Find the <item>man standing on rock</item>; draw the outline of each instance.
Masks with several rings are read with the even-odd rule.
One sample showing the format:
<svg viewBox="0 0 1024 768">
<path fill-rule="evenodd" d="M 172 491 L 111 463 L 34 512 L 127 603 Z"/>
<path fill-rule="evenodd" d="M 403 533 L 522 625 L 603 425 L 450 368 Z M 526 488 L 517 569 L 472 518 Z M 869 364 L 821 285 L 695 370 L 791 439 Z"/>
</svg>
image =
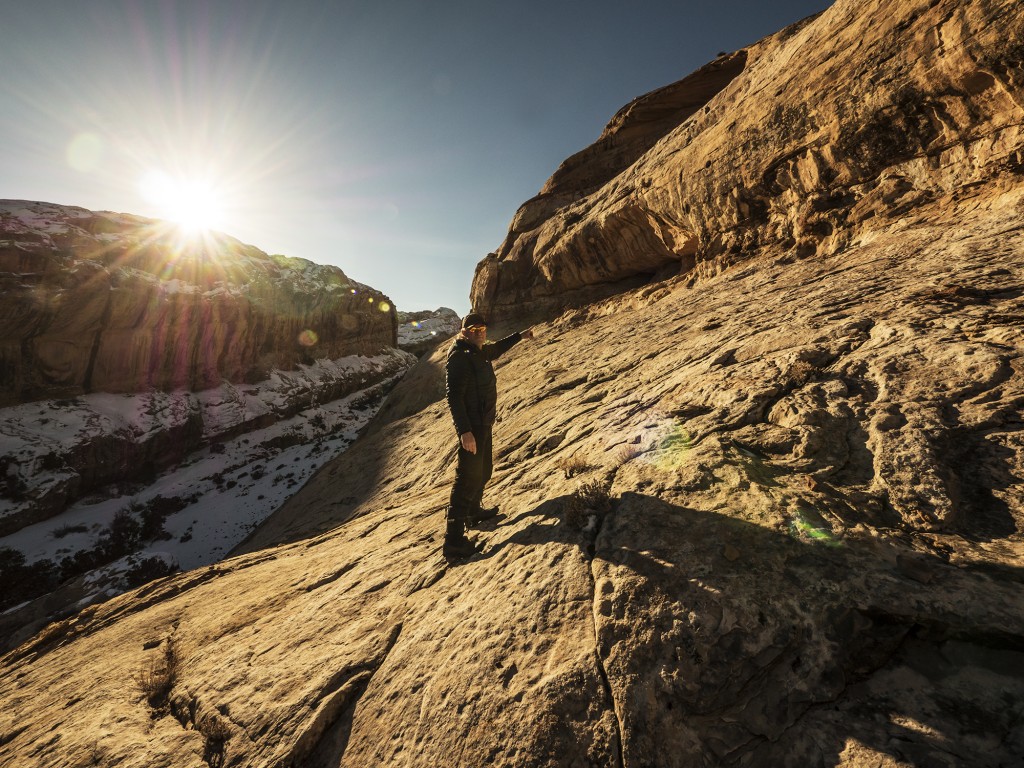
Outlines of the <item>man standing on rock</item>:
<svg viewBox="0 0 1024 768">
<path fill-rule="evenodd" d="M 492 518 L 498 513 L 496 509 L 483 509 L 481 505 L 484 488 L 492 473 L 492 427 L 496 414 L 497 388 L 492 362 L 521 340 L 534 338 L 531 330 L 514 333 L 496 342 L 486 342 L 487 324 L 482 315 L 472 312 L 462 320 L 462 329 L 449 351 L 446 363 L 446 386 L 447 400 L 459 440 L 457 472 L 447 512 L 447 526 L 443 549 L 444 556 L 450 560 L 467 558 L 477 552 L 476 546 L 465 536 L 465 529 Z"/>
</svg>

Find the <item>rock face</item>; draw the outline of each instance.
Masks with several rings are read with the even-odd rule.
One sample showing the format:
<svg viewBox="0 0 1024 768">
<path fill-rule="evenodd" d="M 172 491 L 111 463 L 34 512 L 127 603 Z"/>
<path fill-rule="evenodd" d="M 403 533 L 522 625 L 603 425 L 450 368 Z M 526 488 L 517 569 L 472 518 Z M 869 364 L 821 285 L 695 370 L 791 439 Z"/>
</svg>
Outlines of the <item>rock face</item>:
<svg viewBox="0 0 1024 768">
<path fill-rule="evenodd" d="M 421 357 L 460 331 L 461 319 L 455 311 L 446 307 L 441 307 L 436 310 L 415 312 L 398 312 L 398 348 Z"/>
<path fill-rule="evenodd" d="M 801 22 L 745 50 L 720 58 L 682 81 L 639 98 L 616 115 L 595 144 L 565 162 L 536 197 L 520 208 L 501 247 L 478 265 L 472 291 L 473 307 L 497 318 L 551 317 L 564 308 L 670 272 L 700 279 L 767 249 L 796 258 L 837 254 L 860 241 L 864 234 L 905 216 L 908 211 L 998 177 L 1014 185 L 1024 171 L 1021 148 L 1022 24 L 1017 2 L 903 2 L 895 13 L 891 3 L 869 0 L 863 3 L 838 2 L 820 17 Z"/>
<path fill-rule="evenodd" d="M 339 269 L 302 260 L 267 254 L 220 234 L 189 241 L 168 225 L 134 216 L 22 201 L 0 201 L 0 405 L 97 391 L 122 392 L 184 388 L 198 390 L 219 386 L 222 380 L 251 382 L 265 378 L 270 369 L 291 369 L 298 363 L 353 354 L 373 354 L 396 343 L 396 316 L 390 302 L 382 294 L 348 279 Z"/>
<path fill-rule="evenodd" d="M 841 1 L 822 15 L 746 51 L 746 69 L 691 119 L 701 124 L 720 109 L 720 141 L 744 132 L 753 158 L 779 129 L 764 117 L 793 89 L 822 109 L 818 85 L 837 99 L 860 99 L 872 80 L 881 101 L 900 71 L 952 83 L 951 62 L 989 61 L 990 80 L 975 75 L 976 133 L 955 110 L 941 115 L 974 141 L 910 159 L 904 155 L 906 126 L 864 163 L 892 162 L 893 174 L 861 188 L 876 214 L 859 220 L 848 208 L 815 209 L 795 243 L 771 239 L 769 224 L 725 226 L 720 256 L 698 260 L 706 231 L 694 224 L 696 271 L 560 314 L 500 360 L 496 466 L 486 501 L 500 504 L 504 518 L 475 534 L 485 551 L 462 566 L 447 566 L 439 554 L 456 441 L 443 401 L 422 406 L 421 390 L 395 389 L 393 407 L 338 461 L 325 467 L 228 562 L 161 580 L 49 628 L 2 659 L 0 762 L 20 765 L 589 766 L 1010 766 L 1024 753 L 1024 438 L 1020 414 L 1024 399 L 1024 184 L 1008 159 L 1019 155 L 1020 56 L 1011 57 L 1024 14 L 1019 3 L 908 1 L 887 4 Z M 686 177 L 687 149 L 671 154 L 660 141 L 631 166 L 631 174 L 659 152 L 661 174 L 698 189 L 749 189 L 759 166 L 715 154 L 720 173 Z M 705 211 L 676 198 L 678 222 L 725 222 L 739 215 L 738 199 L 711 197 Z M 785 200 L 816 184 L 797 152 Z M 610 254 L 627 263 L 635 242 L 595 228 Z M 835 151 L 812 121 L 803 140 L 821 158 Z M 846 121 L 836 135 L 860 136 L 872 123 Z M 612 183 L 591 205 L 613 211 Z M 437 378 L 439 351 L 419 364 Z M 757 249 L 727 255 L 748 234 Z M 540 265 L 521 269 L 547 286 Z M 548 312 L 545 294 L 522 294 Z M 850 101 L 850 121 L 870 107 Z M 836 216 L 828 236 L 816 223 Z M 688 134 L 688 121 L 662 141 Z"/>
</svg>

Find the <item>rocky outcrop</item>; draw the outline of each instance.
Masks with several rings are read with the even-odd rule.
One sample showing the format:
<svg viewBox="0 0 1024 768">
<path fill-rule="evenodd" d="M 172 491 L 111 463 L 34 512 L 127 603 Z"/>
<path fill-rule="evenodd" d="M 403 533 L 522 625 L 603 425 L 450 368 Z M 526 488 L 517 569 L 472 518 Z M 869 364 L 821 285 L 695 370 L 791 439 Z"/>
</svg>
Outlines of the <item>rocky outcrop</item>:
<svg viewBox="0 0 1024 768">
<path fill-rule="evenodd" d="M 299 363 L 354 354 L 373 354 L 396 343 L 396 316 L 389 300 L 379 292 L 348 279 L 339 269 L 292 258 L 272 256 L 215 232 L 198 239 L 187 239 L 170 225 L 134 216 L 22 201 L 0 201 L 0 405 L 93 392 L 135 392 L 148 390 L 207 389 L 224 381 L 251 382 L 265 378 L 271 369 L 292 369 Z"/>
<path fill-rule="evenodd" d="M 1024 104 L 1021 97 L 1022 21 L 1016 2 L 907 2 L 895 13 L 890 4 L 875 0 L 864 3 L 839 2 L 819 17 L 803 21 L 747 49 L 722 58 L 680 82 L 642 97 L 615 116 L 597 143 L 564 163 L 537 197 L 520 208 L 501 247 L 478 265 L 472 289 L 472 306 L 496 318 L 551 317 L 562 309 L 674 272 L 698 280 L 767 248 L 793 258 L 837 254 L 875 229 L 902 218 L 913 208 L 996 178 L 1015 185 L 1024 171 L 1021 132 Z"/>
<path fill-rule="evenodd" d="M 398 348 L 420 357 L 430 351 L 459 332 L 461 325 L 461 319 L 455 311 L 446 307 L 441 307 L 436 310 L 415 312 L 398 312 Z"/>
<path fill-rule="evenodd" d="M 841 218 L 805 252 L 781 240 L 697 271 L 560 314 L 500 360 L 495 469 L 486 501 L 500 504 L 503 518 L 474 534 L 484 551 L 461 566 L 448 566 L 439 554 L 456 448 L 444 402 L 423 405 L 422 390 L 396 389 L 389 413 L 338 461 L 324 467 L 229 560 L 211 568 L 162 580 L 51 627 L 3 658 L 0 761 L 19 764 L 415 766 L 1013 766 L 1024 749 L 1024 433 L 1019 413 L 1024 402 L 1024 183 L 976 146 L 977 174 L 950 191 L 900 199 L 870 219 Z M 769 111 L 807 60 L 836 63 L 826 91 L 856 90 L 873 77 L 883 94 L 894 66 L 875 55 L 882 44 L 911 69 L 930 66 L 940 80 L 943 50 L 999 60 L 1024 11 L 1008 3 L 899 2 L 885 5 L 842 0 L 814 21 L 748 50 L 747 68 L 709 106 L 756 70 L 730 121 Z M 1021 101 L 1018 75 L 991 65 L 997 85 Z M 438 350 L 413 375 L 438 374 Z M 998 41 L 980 20 L 999 21 Z M 996 118 L 979 111 L 979 127 Z"/>
<path fill-rule="evenodd" d="M 902 223 L 840 256 L 797 261 L 763 258 L 689 288 L 681 279 L 563 315 L 500 360 L 496 471 L 487 495 L 505 514 L 499 524 L 475 533 L 485 552 L 463 566 L 447 567 L 439 554 L 455 449 L 443 401 L 378 427 L 315 477 L 248 542 L 245 553 L 208 569 L 168 578 L 51 627 L 3 660 L 0 760 L 15 764 L 200 765 L 205 753 L 226 764 L 529 766 L 592 765 L 1012 765 L 1020 753 L 1024 670 L 1024 450 L 1019 413 L 1024 400 L 1022 191 L 993 195 L 977 189 L 941 219 Z M 163 704 L 131 679 L 162 668 L 170 640 L 178 659 Z M 607 488 L 607 505 L 580 487 Z"/>
</svg>

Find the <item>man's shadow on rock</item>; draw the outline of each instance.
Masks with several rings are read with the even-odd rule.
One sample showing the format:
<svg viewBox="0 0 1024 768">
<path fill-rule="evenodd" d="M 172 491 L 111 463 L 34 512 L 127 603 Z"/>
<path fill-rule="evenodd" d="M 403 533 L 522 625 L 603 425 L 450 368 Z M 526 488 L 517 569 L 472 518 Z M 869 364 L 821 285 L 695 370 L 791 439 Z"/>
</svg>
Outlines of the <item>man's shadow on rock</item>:
<svg viewBox="0 0 1024 768">
<path fill-rule="evenodd" d="M 1024 750 L 1024 607 L 1022 568 L 1001 567 L 998 581 L 979 568 L 950 566 L 941 556 L 913 551 L 886 539 L 844 537 L 800 527 L 768 528 L 733 517 L 679 506 L 652 496 L 626 492 L 590 533 L 570 527 L 563 519 L 569 495 L 551 499 L 503 523 L 507 527 L 531 521 L 482 555 L 485 560 L 512 546 L 530 547 L 552 542 L 580 548 L 595 575 L 595 609 L 599 654 L 618 703 L 624 754 L 634 764 L 782 765 L 831 766 L 846 761 L 891 759 L 914 765 L 1010 766 Z"/>
</svg>

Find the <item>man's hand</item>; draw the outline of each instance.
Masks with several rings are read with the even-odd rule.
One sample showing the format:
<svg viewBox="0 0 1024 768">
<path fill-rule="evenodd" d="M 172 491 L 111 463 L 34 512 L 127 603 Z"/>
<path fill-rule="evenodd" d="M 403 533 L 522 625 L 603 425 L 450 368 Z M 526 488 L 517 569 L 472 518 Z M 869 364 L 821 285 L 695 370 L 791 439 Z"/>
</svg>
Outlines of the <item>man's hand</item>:
<svg viewBox="0 0 1024 768">
<path fill-rule="evenodd" d="M 534 336 L 533 330 L 529 328 L 520 332 L 520 336 L 522 340 L 533 340 Z"/>
<path fill-rule="evenodd" d="M 477 446 L 474 434 L 471 432 L 465 432 L 460 437 L 460 441 L 463 449 L 470 453 L 475 455 L 477 452 Z"/>
</svg>

